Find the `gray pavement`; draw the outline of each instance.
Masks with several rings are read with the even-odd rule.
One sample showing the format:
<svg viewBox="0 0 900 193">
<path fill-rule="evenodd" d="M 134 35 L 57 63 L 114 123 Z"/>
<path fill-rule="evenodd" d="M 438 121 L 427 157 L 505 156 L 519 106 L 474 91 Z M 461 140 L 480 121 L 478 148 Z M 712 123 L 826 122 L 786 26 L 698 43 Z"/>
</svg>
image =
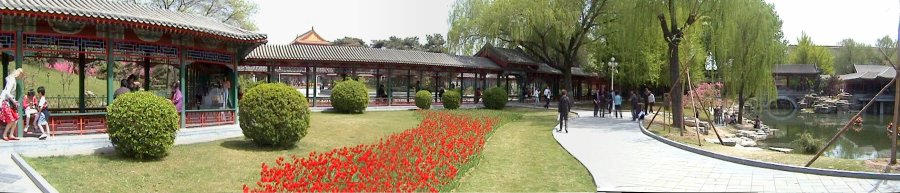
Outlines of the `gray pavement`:
<svg viewBox="0 0 900 193">
<path fill-rule="evenodd" d="M 6 153 L 0 153 L 0 192 L 41 192 L 41 190 L 37 187 L 36 183 L 31 180 L 26 174 L 12 159 L 10 154 Z"/>
<path fill-rule="evenodd" d="M 631 122 L 628 113 L 624 119 L 598 118 L 590 117 L 591 111 L 579 111 L 579 115 L 588 115 L 570 120 L 569 133 L 553 133 L 556 140 L 590 171 L 600 192 L 636 191 L 640 192 L 655 191 L 670 192 L 674 191 L 685 192 L 900 192 L 900 181 L 861 179 L 815 175 L 747 166 L 708 157 L 686 151 L 667 145 L 641 133 L 636 122 Z"/>
</svg>

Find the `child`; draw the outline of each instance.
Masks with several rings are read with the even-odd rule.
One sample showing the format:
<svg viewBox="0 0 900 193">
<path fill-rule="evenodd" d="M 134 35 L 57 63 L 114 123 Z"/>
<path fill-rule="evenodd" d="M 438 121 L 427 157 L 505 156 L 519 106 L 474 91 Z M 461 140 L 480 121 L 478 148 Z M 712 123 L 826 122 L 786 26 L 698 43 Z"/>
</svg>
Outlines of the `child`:
<svg viewBox="0 0 900 193">
<path fill-rule="evenodd" d="M 45 88 L 41 86 L 37 88 L 38 93 L 39 101 L 37 105 L 38 117 L 36 123 L 42 134 L 39 138 L 41 140 L 45 140 L 49 135 L 49 127 L 48 123 L 49 115 L 48 103 L 45 97 Z"/>
<path fill-rule="evenodd" d="M 35 97 L 35 93 L 33 89 L 32 89 L 27 92 L 27 93 L 24 99 L 22 100 L 23 106 L 25 109 L 24 113 L 25 111 L 26 118 L 24 122 L 24 123 L 26 130 L 32 128 L 28 126 L 37 126 L 34 124 L 37 120 L 37 115 L 36 117 L 37 112 L 38 112 L 36 108 L 37 104 L 37 101 Z"/>
</svg>

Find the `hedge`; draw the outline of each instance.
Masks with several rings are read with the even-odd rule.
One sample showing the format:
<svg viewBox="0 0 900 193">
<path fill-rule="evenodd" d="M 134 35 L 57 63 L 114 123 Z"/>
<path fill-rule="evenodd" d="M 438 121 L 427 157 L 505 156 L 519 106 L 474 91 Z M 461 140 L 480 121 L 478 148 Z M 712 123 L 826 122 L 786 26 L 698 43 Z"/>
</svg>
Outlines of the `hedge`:
<svg viewBox="0 0 900 193">
<path fill-rule="evenodd" d="M 415 99 L 415 105 L 421 109 L 430 109 L 430 108 L 432 104 L 432 93 L 426 90 L 421 90 L 417 92 L 416 91 Z"/>
<path fill-rule="evenodd" d="M 502 88 L 498 87 L 493 87 L 486 90 L 483 95 L 485 107 L 491 109 L 504 109 L 508 101 L 508 94 L 506 90 Z"/>
<path fill-rule="evenodd" d="M 262 146 L 288 147 L 292 146 L 306 135 L 310 124 L 310 111 L 308 107 L 308 101 L 302 94 L 292 87 L 282 83 L 268 83 L 257 85 L 244 94 L 244 98 L 240 102 L 240 109 L 239 116 L 241 128 L 245 136 L 251 139 L 253 143 Z"/>
<path fill-rule="evenodd" d="M 444 93 L 444 94 L 442 98 L 442 102 L 445 109 L 458 109 L 460 106 L 461 100 L 461 96 L 459 92 L 454 90 L 449 90 Z"/>
<path fill-rule="evenodd" d="M 173 104 L 170 100 L 157 96 L 150 92 L 142 91 L 128 93 L 121 95 L 114 100 L 112 104 L 107 107 L 107 119 L 108 135 L 117 152 L 127 157 L 131 157 L 139 159 L 157 159 L 167 156 L 169 151 L 174 144 L 175 137 L 180 125 L 179 121 L 180 117 Z"/>
<path fill-rule="evenodd" d="M 351 80 L 345 80 L 337 83 L 332 91 L 331 99 L 332 105 L 337 111 L 347 113 L 363 113 L 367 107 L 369 100 L 369 96 L 366 87 L 362 82 Z"/>
</svg>

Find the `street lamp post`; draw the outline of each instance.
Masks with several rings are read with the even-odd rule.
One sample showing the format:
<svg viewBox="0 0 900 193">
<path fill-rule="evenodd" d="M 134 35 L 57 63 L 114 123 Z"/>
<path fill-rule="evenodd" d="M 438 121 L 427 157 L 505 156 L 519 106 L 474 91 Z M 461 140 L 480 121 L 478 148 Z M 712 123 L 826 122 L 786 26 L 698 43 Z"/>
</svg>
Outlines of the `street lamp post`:
<svg viewBox="0 0 900 193">
<path fill-rule="evenodd" d="M 612 78 L 611 79 L 611 83 L 610 87 L 614 94 L 612 97 L 613 97 L 613 101 L 612 110 L 613 116 L 615 116 L 616 109 L 616 105 L 614 104 L 615 100 L 615 91 L 614 87 L 615 73 L 617 72 L 616 68 L 618 64 L 619 63 L 615 62 L 615 58 L 613 56 L 608 64 L 611 69 Z"/>
</svg>

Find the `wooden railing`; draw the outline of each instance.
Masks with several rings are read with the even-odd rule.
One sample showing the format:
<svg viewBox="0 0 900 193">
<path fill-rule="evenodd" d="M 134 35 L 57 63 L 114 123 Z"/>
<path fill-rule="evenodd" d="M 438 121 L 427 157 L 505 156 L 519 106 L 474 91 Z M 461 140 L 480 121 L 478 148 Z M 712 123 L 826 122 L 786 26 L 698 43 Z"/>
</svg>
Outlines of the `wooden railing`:
<svg viewBox="0 0 900 193">
<path fill-rule="evenodd" d="M 188 110 L 185 112 L 186 116 L 185 121 L 185 128 L 200 127 L 211 126 L 233 124 L 236 122 L 235 109 L 212 109 L 210 110 Z"/>
<path fill-rule="evenodd" d="M 107 132 L 106 112 L 96 112 L 94 113 L 60 113 L 52 114 L 48 122 L 50 127 L 51 135 L 66 135 L 75 134 L 79 135 L 97 133 L 103 133 Z M 212 126 L 232 124 L 236 123 L 235 109 L 216 109 L 214 110 L 189 110 L 186 112 L 185 127 L 188 128 Z M 34 133 L 35 129 L 29 129 L 25 132 L 29 134 Z"/>
</svg>

